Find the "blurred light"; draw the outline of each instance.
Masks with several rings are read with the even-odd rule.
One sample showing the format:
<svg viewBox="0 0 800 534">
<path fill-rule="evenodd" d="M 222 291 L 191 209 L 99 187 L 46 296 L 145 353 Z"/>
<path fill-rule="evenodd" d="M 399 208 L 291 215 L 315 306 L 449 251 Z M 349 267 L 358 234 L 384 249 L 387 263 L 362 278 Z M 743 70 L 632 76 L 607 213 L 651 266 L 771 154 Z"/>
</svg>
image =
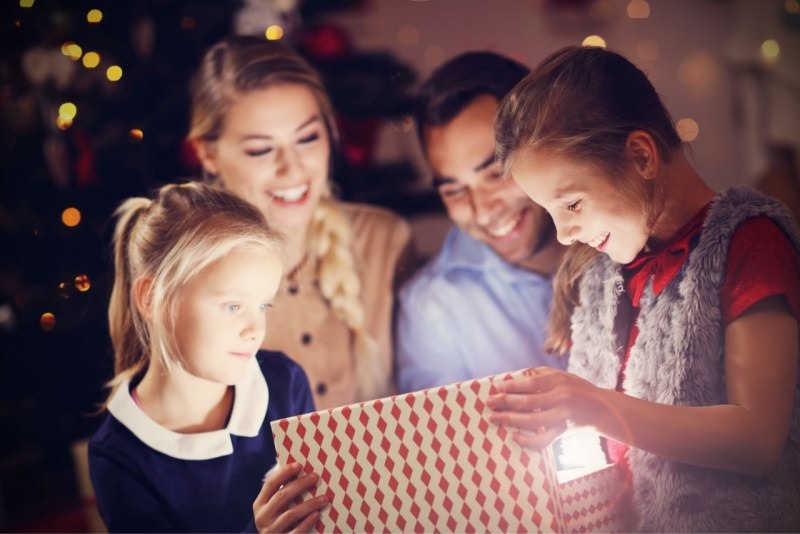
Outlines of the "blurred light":
<svg viewBox="0 0 800 534">
<path fill-rule="evenodd" d="M 445 59 L 446 55 L 444 51 L 441 47 L 435 46 L 430 46 L 425 48 L 423 52 L 423 59 L 426 64 L 432 67 L 436 67 L 440 65 Z"/>
<path fill-rule="evenodd" d="M 101 10 L 97 9 L 91 9 L 87 14 L 87 21 L 90 23 L 98 23 L 103 19 L 103 14 Z"/>
<path fill-rule="evenodd" d="M 56 120 L 56 124 L 59 129 L 63 131 L 64 131 L 68 129 L 72 126 L 74 120 L 66 118 L 62 116 L 59 116 Z"/>
<path fill-rule="evenodd" d="M 652 61 L 656 60 L 660 55 L 660 45 L 655 40 L 649 39 L 644 39 L 637 44 L 636 49 L 637 54 L 642 60 Z"/>
<path fill-rule="evenodd" d="M 800 13 L 800 2 L 797 0 L 785 0 L 784 7 L 787 13 L 792 14 L 796 14 Z"/>
<path fill-rule="evenodd" d="M 58 284 L 58 292 L 61 297 L 68 300 L 71 296 L 71 285 L 63 281 Z"/>
<path fill-rule="evenodd" d="M 16 28 L 21 28 L 22 26 L 22 21 L 20 19 L 16 19 L 14 24 Z"/>
<path fill-rule="evenodd" d="M 129 137 L 130 141 L 136 143 L 140 142 L 143 138 L 143 131 L 140 129 L 136 128 L 129 130 Z"/>
<path fill-rule="evenodd" d="M 74 285 L 80 292 L 84 292 L 88 291 L 91 287 L 90 279 L 87 274 L 82 274 L 74 277 Z"/>
<path fill-rule="evenodd" d="M 278 25 L 271 25 L 267 27 L 265 34 L 267 40 L 279 40 L 283 37 L 284 33 L 283 28 Z"/>
<path fill-rule="evenodd" d="M 40 321 L 40 326 L 42 330 L 47 331 L 52 331 L 55 327 L 56 323 L 56 319 L 54 314 L 50 312 L 46 312 L 41 315 Z"/>
<path fill-rule="evenodd" d="M 627 6 L 627 13 L 630 18 L 635 19 L 647 19 L 650 15 L 650 6 L 646 0 L 631 0 Z"/>
<path fill-rule="evenodd" d="M 413 128 L 414 122 L 413 117 L 406 115 L 401 120 L 392 121 L 392 125 L 395 131 L 402 132 L 409 132 Z"/>
<path fill-rule="evenodd" d="M 697 122 L 690 118 L 681 118 L 676 125 L 677 132 L 682 141 L 687 142 L 692 142 L 699 136 L 699 126 Z"/>
<path fill-rule="evenodd" d="M 762 57 L 766 60 L 771 62 L 776 60 L 780 54 L 780 47 L 778 43 L 773 39 L 769 39 L 764 41 L 761 45 L 761 51 Z"/>
<path fill-rule="evenodd" d="M 410 25 L 404 25 L 398 30 L 397 35 L 397 42 L 402 46 L 412 46 L 417 45 L 420 41 L 420 33 L 418 29 L 414 26 Z"/>
<path fill-rule="evenodd" d="M 595 470 L 606 465 L 607 461 L 600 442 L 600 436 L 592 430 L 585 430 L 569 429 L 555 442 L 553 447 L 556 457 L 557 471 L 566 471 L 579 468 L 589 468 Z"/>
<path fill-rule="evenodd" d="M 16 321 L 13 308 L 10 304 L 2 304 L 0 307 L 0 328 L 1 328 L 7 331 L 10 331 L 14 329 L 16 325 Z"/>
<path fill-rule="evenodd" d="M 116 65 L 112 65 L 107 69 L 106 74 L 108 80 L 115 82 L 121 79 L 123 73 L 122 68 Z"/>
<path fill-rule="evenodd" d="M 599 47 L 604 48 L 606 47 L 606 43 L 604 39 L 598 35 L 589 35 L 582 41 L 582 46 L 587 47 Z"/>
<path fill-rule="evenodd" d="M 614 16 L 614 6 L 611 0 L 597 0 L 591 4 L 590 11 L 590 17 L 596 20 L 603 21 L 610 21 Z"/>
<path fill-rule="evenodd" d="M 33 6 L 35 1 L 36 0 L 20 0 L 19 3 L 20 7 L 25 8 L 29 8 Z"/>
<path fill-rule="evenodd" d="M 83 52 L 81 47 L 76 43 L 72 41 L 68 41 L 62 45 L 61 50 L 62 54 L 70 58 L 71 60 L 76 61 L 81 58 Z"/>
<path fill-rule="evenodd" d="M 88 52 L 83 56 L 82 60 L 84 67 L 91 69 L 97 67 L 100 62 L 100 55 L 96 52 Z"/>
<path fill-rule="evenodd" d="M 196 26 L 196 21 L 193 17 L 186 15 L 188 16 L 183 16 L 181 20 L 181 27 L 186 30 L 190 30 L 195 28 Z"/>
<path fill-rule="evenodd" d="M 685 61 L 680 64 L 678 68 L 678 77 L 680 81 L 687 85 L 692 85 L 697 83 L 701 75 L 701 66 L 697 62 L 689 61 Z"/>
<path fill-rule="evenodd" d="M 81 214 L 78 209 L 73 207 L 69 207 L 62 211 L 61 218 L 64 225 L 68 227 L 73 227 L 77 226 L 80 222 L 81 218 Z"/>
<path fill-rule="evenodd" d="M 77 108 L 75 104 L 70 102 L 64 102 L 59 108 L 59 116 L 65 119 L 71 120 L 74 119 L 77 113 Z"/>
</svg>

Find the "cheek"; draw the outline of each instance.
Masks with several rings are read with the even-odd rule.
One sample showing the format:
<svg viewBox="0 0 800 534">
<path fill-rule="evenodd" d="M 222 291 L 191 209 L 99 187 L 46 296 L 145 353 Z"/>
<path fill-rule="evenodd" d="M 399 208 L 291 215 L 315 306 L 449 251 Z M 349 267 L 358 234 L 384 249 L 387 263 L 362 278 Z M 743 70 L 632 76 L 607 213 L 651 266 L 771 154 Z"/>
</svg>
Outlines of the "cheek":
<svg viewBox="0 0 800 534">
<path fill-rule="evenodd" d="M 450 218 L 457 222 L 465 222 L 469 220 L 471 212 L 467 201 L 463 198 L 455 199 L 450 199 L 446 197 L 441 197 Z"/>
</svg>

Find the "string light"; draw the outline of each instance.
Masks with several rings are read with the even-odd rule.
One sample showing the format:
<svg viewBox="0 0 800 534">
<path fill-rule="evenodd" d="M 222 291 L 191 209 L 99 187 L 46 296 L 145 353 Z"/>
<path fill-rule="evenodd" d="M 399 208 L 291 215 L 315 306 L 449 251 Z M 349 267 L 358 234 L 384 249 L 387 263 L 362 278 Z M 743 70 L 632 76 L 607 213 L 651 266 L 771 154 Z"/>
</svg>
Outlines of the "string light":
<svg viewBox="0 0 800 534">
<path fill-rule="evenodd" d="M 68 129 L 72 126 L 74 120 L 65 118 L 63 116 L 59 116 L 56 120 L 56 124 L 59 129 L 63 131 L 67 130 Z"/>
<path fill-rule="evenodd" d="M 77 113 L 77 108 L 75 104 L 71 102 L 64 102 L 59 108 L 59 116 L 64 118 L 70 120 L 74 119 Z"/>
<path fill-rule="evenodd" d="M 73 41 L 68 41 L 63 44 L 61 48 L 62 54 L 70 58 L 71 60 L 76 61 L 81 58 L 82 54 L 82 48 L 78 44 Z"/>
<path fill-rule="evenodd" d="M 34 4 L 35 0 L 20 0 L 19 3 L 20 7 L 25 8 L 31 8 Z"/>
<path fill-rule="evenodd" d="M 93 24 L 98 23 L 103 19 L 103 14 L 101 10 L 97 9 L 91 9 L 87 14 L 87 21 Z"/>
<path fill-rule="evenodd" d="M 780 47 L 776 40 L 772 39 L 768 39 L 762 43 L 760 48 L 762 57 L 769 62 L 773 62 L 777 60 L 780 54 Z"/>
<path fill-rule="evenodd" d="M 84 274 L 80 274 L 74 278 L 74 284 L 77 290 L 81 292 L 86 292 L 91 288 L 91 284 L 88 275 Z"/>
<path fill-rule="evenodd" d="M 109 81 L 115 82 L 121 79 L 123 73 L 122 68 L 116 65 L 113 65 L 108 68 L 106 72 L 106 76 Z"/>
<path fill-rule="evenodd" d="M 697 122 L 690 118 L 681 118 L 676 124 L 676 129 L 678 134 L 682 141 L 687 142 L 692 142 L 699 136 L 699 126 Z"/>
<path fill-rule="evenodd" d="M 587 47 L 595 47 L 606 48 L 606 42 L 601 36 L 597 35 L 589 35 L 582 41 L 582 46 Z"/>
<path fill-rule="evenodd" d="M 627 13 L 630 18 L 635 19 L 647 19 L 650 15 L 650 6 L 646 0 L 631 0 L 627 6 Z"/>
<path fill-rule="evenodd" d="M 64 225 L 68 227 L 73 227 L 77 226 L 80 222 L 81 218 L 81 213 L 77 208 L 73 207 L 68 207 L 62 211 L 61 218 Z"/>
<path fill-rule="evenodd" d="M 89 68 L 87 69 L 92 69 L 98 66 L 100 62 L 100 55 L 96 52 L 88 52 L 83 56 L 82 60 L 84 67 Z"/>
<path fill-rule="evenodd" d="M 140 142 L 143 138 L 143 134 L 144 135 L 142 130 L 137 128 L 136 128 L 129 130 L 129 137 L 130 141 L 136 143 Z"/>
<path fill-rule="evenodd" d="M 54 314 L 50 312 L 46 312 L 41 315 L 40 320 L 40 326 L 42 330 L 47 331 L 52 331 L 55 327 L 56 323 L 56 319 Z"/>
<path fill-rule="evenodd" d="M 282 27 L 278 25 L 271 25 L 267 27 L 265 34 L 267 40 L 279 40 L 284 36 L 284 31 Z"/>
</svg>

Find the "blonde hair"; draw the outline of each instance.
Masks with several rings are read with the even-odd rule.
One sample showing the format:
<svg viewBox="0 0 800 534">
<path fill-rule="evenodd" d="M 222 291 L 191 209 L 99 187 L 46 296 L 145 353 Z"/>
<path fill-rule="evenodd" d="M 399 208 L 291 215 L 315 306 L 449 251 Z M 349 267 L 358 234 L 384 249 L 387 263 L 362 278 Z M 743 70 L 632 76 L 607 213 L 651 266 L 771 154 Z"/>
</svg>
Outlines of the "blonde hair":
<svg viewBox="0 0 800 534">
<path fill-rule="evenodd" d="M 334 152 L 338 139 L 334 112 L 320 76 L 297 52 L 279 42 L 248 36 L 230 36 L 210 48 L 204 56 L 191 84 L 192 106 L 189 139 L 213 142 L 219 138 L 229 109 L 237 99 L 248 92 L 277 85 L 298 84 L 310 89 L 317 103 Z M 346 324 L 351 333 L 355 357 L 354 366 L 362 399 L 370 399 L 386 394 L 388 385 L 385 379 L 388 373 L 383 364 L 379 346 L 366 330 L 363 304 L 361 298 L 361 280 L 352 250 L 353 234 L 350 221 L 338 206 L 329 188 L 326 188 L 312 217 L 307 248 L 308 255 L 316 260 L 320 291 L 334 315 Z"/>
<path fill-rule="evenodd" d="M 131 198 L 122 203 L 115 213 L 118 219 L 114 235 L 114 280 L 108 312 L 110 334 L 115 356 L 115 375 L 110 384 L 113 389 L 126 380 L 135 378 L 146 370 L 152 358 L 158 358 L 167 370 L 182 362 L 175 338 L 175 324 L 181 287 L 207 267 L 235 250 L 249 249 L 282 255 L 283 236 L 269 227 L 260 211 L 232 194 L 206 184 L 191 183 L 182 185 L 170 184 L 159 189 L 153 200 L 145 198 Z M 152 314 L 148 319 L 134 302 L 135 281 L 148 276 L 150 282 L 145 299 Z"/>
</svg>

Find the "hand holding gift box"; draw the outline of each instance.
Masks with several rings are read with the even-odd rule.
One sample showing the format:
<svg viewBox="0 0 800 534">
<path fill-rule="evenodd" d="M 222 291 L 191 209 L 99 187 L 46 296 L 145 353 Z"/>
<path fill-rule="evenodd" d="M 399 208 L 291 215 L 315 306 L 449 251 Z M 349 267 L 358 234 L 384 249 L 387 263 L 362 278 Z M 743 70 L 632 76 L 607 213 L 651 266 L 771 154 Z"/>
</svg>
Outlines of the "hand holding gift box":
<svg viewBox="0 0 800 534">
<path fill-rule="evenodd" d="M 320 481 L 313 494 L 325 494 L 332 504 L 324 511 L 319 525 L 321 531 L 560 531 L 570 529 L 565 520 L 552 453 L 549 448 L 540 453 L 528 450 L 508 438 L 505 428 L 488 423 L 484 401 L 500 382 L 532 371 L 522 370 L 515 372 L 274 421 L 272 427 L 280 463 L 301 462 L 306 471 L 319 474 Z"/>
</svg>

